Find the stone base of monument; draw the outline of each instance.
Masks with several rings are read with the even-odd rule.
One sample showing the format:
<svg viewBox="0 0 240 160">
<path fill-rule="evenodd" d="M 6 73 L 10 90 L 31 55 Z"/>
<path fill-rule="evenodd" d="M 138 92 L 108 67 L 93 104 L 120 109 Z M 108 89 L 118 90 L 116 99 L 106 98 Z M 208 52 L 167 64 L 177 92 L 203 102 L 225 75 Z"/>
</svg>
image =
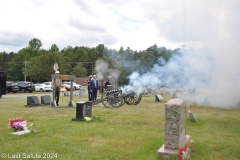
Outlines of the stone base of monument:
<svg viewBox="0 0 240 160">
<path fill-rule="evenodd" d="M 164 143 L 158 151 L 158 156 L 161 157 L 167 158 L 174 155 L 178 155 L 179 154 L 179 150 L 180 148 L 186 145 L 189 145 L 190 141 L 190 135 L 186 135 L 186 136 L 182 144 L 179 148 L 179 149 L 174 149 L 165 148 L 165 147 Z"/>
</svg>

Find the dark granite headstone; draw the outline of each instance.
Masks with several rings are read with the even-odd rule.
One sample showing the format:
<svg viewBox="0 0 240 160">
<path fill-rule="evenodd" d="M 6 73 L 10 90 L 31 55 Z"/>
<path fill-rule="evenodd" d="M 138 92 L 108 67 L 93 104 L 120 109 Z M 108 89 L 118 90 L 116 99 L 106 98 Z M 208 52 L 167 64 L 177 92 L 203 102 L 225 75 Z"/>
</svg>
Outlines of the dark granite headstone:
<svg viewBox="0 0 240 160">
<path fill-rule="evenodd" d="M 51 101 L 51 97 L 48 95 L 43 95 L 45 96 L 41 96 L 41 104 L 44 105 L 50 105 Z"/>
<path fill-rule="evenodd" d="M 27 105 L 24 105 L 27 107 L 40 106 L 40 104 L 37 96 L 27 96 Z"/>
<path fill-rule="evenodd" d="M 76 105 L 76 118 L 72 118 L 72 121 L 82 121 L 86 118 L 84 117 L 91 117 L 92 115 L 92 102 L 77 102 Z"/>
</svg>

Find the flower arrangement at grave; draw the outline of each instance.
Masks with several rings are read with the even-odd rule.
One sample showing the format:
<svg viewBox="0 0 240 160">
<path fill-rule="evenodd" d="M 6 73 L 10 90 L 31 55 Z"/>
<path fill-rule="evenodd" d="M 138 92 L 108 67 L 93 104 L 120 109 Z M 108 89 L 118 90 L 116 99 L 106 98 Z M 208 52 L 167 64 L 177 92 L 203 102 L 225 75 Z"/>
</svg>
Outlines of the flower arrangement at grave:
<svg viewBox="0 0 240 160">
<path fill-rule="evenodd" d="M 91 122 L 91 117 L 85 117 L 84 119 L 89 122 L 90 120 Z"/>
<path fill-rule="evenodd" d="M 179 153 L 178 160 L 183 160 L 188 156 L 189 146 L 187 145 L 179 149 Z"/>
<path fill-rule="evenodd" d="M 14 129 L 16 131 L 20 131 L 24 130 L 27 126 L 27 125 L 26 121 L 22 118 L 16 118 L 14 119 L 10 119 L 10 127 Z"/>
<path fill-rule="evenodd" d="M 83 121 L 86 122 L 100 122 L 103 121 L 99 118 L 101 117 L 96 117 L 94 116 L 90 117 L 86 116 L 87 117 L 84 117 Z"/>
<path fill-rule="evenodd" d="M 28 121 L 24 120 L 24 118 L 16 118 L 14 119 L 10 119 L 9 122 L 9 127 L 13 129 L 15 129 L 13 130 L 15 131 L 10 134 L 21 135 L 28 133 L 30 133 L 32 129 L 29 129 L 29 126 L 30 128 L 33 124 L 33 123 L 28 126 L 27 127 L 27 122 Z M 37 130 L 33 130 L 34 132 L 35 134 Z"/>
</svg>

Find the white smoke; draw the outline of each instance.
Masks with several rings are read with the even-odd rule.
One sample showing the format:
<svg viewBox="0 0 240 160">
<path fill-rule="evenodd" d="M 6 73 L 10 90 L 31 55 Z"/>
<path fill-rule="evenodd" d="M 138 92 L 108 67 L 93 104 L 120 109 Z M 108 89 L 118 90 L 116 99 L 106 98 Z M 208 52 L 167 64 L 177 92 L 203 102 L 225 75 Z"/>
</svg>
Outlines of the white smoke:
<svg viewBox="0 0 240 160">
<path fill-rule="evenodd" d="M 173 56 L 167 63 L 161 58 L 157 61 L 162 64 L 161 66 L 156 64 L 147 72 L 141 75 L 137 71 L 128 76 L 129 80 L 129 84 L 122 90 L 125 92 L 133 90 L 138 93 L 142 92 L 145 87 L 154 90 L 163 87 L 167 87 L 173 89 L 185 89 L 186 92 L 190 89 L 196 88 L 197 93 L 191 94 L 190 93 L 181 97 L 191 102 L 195 102 L 199 104 L 208 105 L 216 107 L 227 108 L 237 107 L 240 102 L 240 97 L 239 93 L 240 89 L 240 73 L 238 69 L 239 63 L 238 52 L 234 52 L 230 50 L 202 50 L 187 50 L 179 56 Z M 117 80 L 120 74 L 119 70 L 109 69 L 108 64 L 102 60 L 97 60 L 96 65 L 97 75 L 99 79 L 103 79 L 107 76 L 112 76 L 113 79 Z"/>
<path fill-rule="evenodd" d="M 112 85 L 114 85 L 116 81 L 117 82 L 118 81 L 120 73 L 120 71 L 116 69 L 113 69 L 109 68 L 109 67 L 108 63 L 103 60 L 97 60 L 96 63 L 96 68 L 97 76 L 99 80 L 104 81 L 108 78 L 106 77 L 110 77 L 111 79 Z"/>
<path fill-rule="evenodd" d="M 238 106 L 240 102 L 240 73 L 238 69 L 239 64 L 239 60 L 235 60 L 240 56 L 229 50 L 224 54 L 229 54 L 229 56 L 224 55 L 223 52 L 217 52 L 220 54 L 217 54 L 211 50 L 197 50 L 199 51 L 188 50 L 180 56 L 173 57 L 170 61 L 163 66 L 156 65 L 148 72 L 140 76 L 137 72 L 132 73 L 129 77 L 130 81 L 130 85 L 134 88 L 140 88 L 147 87 L 152 89 L 157 87 L 158 88 L 164 86 L 177 89 L 180 88 L 187 90 L 197 87 L 197 93 L 191 94 L 186 95 L 182 97 L 186 99 L 196 103 L 201 104 L 224 108 L 233 108 Z M 160 58 L 159 61 L 164 62 Z"/>
</svg>

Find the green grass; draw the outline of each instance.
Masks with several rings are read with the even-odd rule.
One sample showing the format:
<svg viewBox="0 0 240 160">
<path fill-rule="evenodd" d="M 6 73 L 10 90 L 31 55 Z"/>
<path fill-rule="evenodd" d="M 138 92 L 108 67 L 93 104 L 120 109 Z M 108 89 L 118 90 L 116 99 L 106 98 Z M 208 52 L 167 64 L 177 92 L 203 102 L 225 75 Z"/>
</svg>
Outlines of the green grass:
<svg viewBox="0 0 240 160">
<path fill-rule="evenodd" d="M 96 117 L 93 121 L 87 122 L 72 121 L 76 116 L 76 109 L 68 107 L 57 108 L 53 108 L 49 106 L 25 107 L 26 103 L 26 97 L 11 99 L 4 96 L 0 100 L 0 122 L 0 151 L 1 155 L 4 153 L 11 155 L 21 154 L 22 160 L 24 154 L 42 155 L 46 153 L 53 153 L 57 154 L 57 159 L 68 160 L 66 159 L 111 160 L 153 160 L 164 159 L 158 157 L 157 151 L 164 144 L 165 104 L 171 97 L 171 95 L 163 95 L 164 102 L 155 102 L 155 97 L 151 95 L 143 95 L 141 102 L 137 105 L 125 105 L 119 108 L 105 108 L 101 103 L 93 107 L 92 115 Z M 240 159 L 240 109 L 233 109 L 229 110 L 196 105 L 193 104 L 187 108 L 191 109 L 198 118 L 198 123 L 191 122 L 187 119 L 187 133 L 196 142 L 190 153 L 191 159 L 196 160 L 236 160 Z M 8 127 L 8 119 L 22 117 L 27 120 L 28 124 L 33 123 L 33 129 L 41 130 L 37 133 L 26 134 L 19 136 L 10 134 L 13 130 Z M 60 97 L 60 105 L 67 105 L 69 101 L 69 97 Z M 80 97 L 74 96 L 73 100 L 75 103 L 79 101 L 87 101 L 87 97 Z M 168 158 L 176 160 L 177 156 Z"/>
</svg>

